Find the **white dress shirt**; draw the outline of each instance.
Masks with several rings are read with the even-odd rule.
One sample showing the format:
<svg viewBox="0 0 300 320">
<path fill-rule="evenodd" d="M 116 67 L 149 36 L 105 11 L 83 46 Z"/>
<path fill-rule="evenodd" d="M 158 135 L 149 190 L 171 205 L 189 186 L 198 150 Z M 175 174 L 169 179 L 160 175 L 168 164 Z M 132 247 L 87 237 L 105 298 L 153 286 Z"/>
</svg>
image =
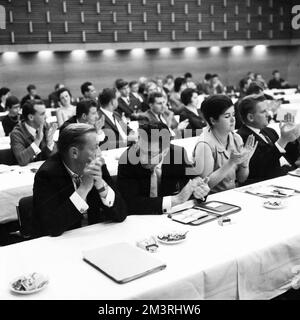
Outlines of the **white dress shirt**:
<svg viewBox="0 0 300 320">
<path fill-rule="evenodd" d="M 100 108 L 103 113 L 115 124 L 117 128 L 122 140 L 125 141 L 127 141 L 127 136 L 123 129 L 122 128 L 118 121 L 115 117 L 113 113 L 113 112 L 110 111 L 102 108 Z"/>
<path fill-rule="evenodd" d="M 153 198 L 158 196 L 161 183 L 162 167 L 163 160 L 157 165 L 156 165 L 152 171 L 150 181 L 150 197 Z M 163 198 L 162 207 L 162 211 L 165 213 L 171 212 L 172 206 L 171 196 L 166 196 L 164 197 Z"/>
<path fill-rule="evenodd" d="M 81 196 L 76 192 L 77 188 L 76 183 L 76 178 L 74 177 L 79 176 L 66 166 L 65 162 L 64 165 L 70 176 L 71 176 L 74 187 L 74 193 L 70 196 L 70 200 L 74 205 L 78 211 L 82 214 L 86 213 L 89 207 L 85 200 L 81 198 Z M 105 206 L 109 207 L 113 206 L 115 198 L 115 193 L 107 184 L 107 194 L 105 198 L 100 196 L 102 201 Z"/>
<path fill-rule="evenodd" d="M 132 93 L 136 99 L 137 98 L 140 102 L 143 102 L 143 100 L 141 96 L 137 93 L 136 92 L 132 92 Z"/>
</svg>

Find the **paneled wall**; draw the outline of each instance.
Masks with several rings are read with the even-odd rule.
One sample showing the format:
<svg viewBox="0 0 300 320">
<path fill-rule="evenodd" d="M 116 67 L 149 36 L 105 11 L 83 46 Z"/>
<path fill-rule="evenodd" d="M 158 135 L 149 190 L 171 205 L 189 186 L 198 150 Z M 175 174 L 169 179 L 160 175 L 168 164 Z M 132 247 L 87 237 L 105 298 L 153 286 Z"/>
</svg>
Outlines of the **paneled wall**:
<svg viewBox="0 0 300 320">
<path fill-rule="evenodd" d="M 300 73 L 300 47 L 296 46 L 285 47 L 281 46 L 274 47 L 240 47 L 212 49 L 207 48 L 188 50 L 179 49 L 171 50 L 121 51 L 111 52 L 107 55 L 102 52 L 83 52 L 78 55 L 67 52 L 58 52 L 45 55 L 38 53 L 27 53 L 11 55 L 0 55 L 0 86 L 9 86 L 17 96 L 25 95 L 26 84 L 35 83 L 42 96 L 46 97 L 57 82 L 61 82 L 70 87 L 74 96 L 80 96 L 79 86 L 85 81 L 91 80 L 98 89 L 112 85 L 115 79 L 122 77 L 128 80 L 137 79 L 141 76 L 151 77 L 171 74 L 175 76 L 182 75 L 187 71 L 191 72 L 196 80 L 201 80 L 206 72 L 218 73 L 222 81 L 228 85 L 237 85 L 239 81 L 249 71 L 262 73 L 266 80 L 270 80 L 272 71 L 278 67 L 283 77 L 293 84 L 300 83 L 299 77 Z"/>
<path fill-rule="evenodd" d="M 1 45 L 18 44 L 50 44 L 83 43 L 148 42 L 221 40 L 286 39 L 291 36 L 291 11 L 292 1 L 279 0 L 158 0 L 23 0 L 2 0 L 0 3 L 6 8 L 6 30 L 0 30 L 0 41 Z"/>
</svg>

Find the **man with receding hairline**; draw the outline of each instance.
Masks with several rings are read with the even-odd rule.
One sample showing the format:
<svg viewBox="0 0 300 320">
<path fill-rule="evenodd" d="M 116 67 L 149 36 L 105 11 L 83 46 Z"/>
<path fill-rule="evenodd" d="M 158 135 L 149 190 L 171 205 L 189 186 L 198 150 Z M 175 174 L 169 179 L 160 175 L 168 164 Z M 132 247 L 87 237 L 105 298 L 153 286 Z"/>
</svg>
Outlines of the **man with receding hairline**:
<svg viewBox="0 0 300 320">
<path fill-rule="evenodd" d="M 95 223 L 106 221 L 111 221 L 120 222 L 124 220 L 127 212 L 125 204 L 121 196 L 115 187 L 102 158 L 96 129 L 90 125 L 81 123 L 79 124 L 71 124 L 62 130 L 59 137 L 58 144 L 58 152 L 46 161 L 40 168 L 36 174 L 33 189 L 33 209 L 35 225 L 34 227 L 36 236 L 48 235 L 57 236 L 68 230 Z"/>
</svg>

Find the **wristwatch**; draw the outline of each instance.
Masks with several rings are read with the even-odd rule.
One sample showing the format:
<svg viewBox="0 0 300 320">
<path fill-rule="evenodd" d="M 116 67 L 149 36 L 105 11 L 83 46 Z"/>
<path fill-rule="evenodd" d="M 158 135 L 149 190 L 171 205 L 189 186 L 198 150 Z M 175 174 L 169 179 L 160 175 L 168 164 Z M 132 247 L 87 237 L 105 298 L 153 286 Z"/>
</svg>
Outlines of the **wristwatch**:
<svg viewBox="0 0 300 320">
<path fill-rule="evenodd" d="M 99 189 L 97 189 L 98 193 L 101 193 L 105 191 L 106 190 L 106 186 L 107 186 L 105 182 L 104 185 Z"/>
</svg>

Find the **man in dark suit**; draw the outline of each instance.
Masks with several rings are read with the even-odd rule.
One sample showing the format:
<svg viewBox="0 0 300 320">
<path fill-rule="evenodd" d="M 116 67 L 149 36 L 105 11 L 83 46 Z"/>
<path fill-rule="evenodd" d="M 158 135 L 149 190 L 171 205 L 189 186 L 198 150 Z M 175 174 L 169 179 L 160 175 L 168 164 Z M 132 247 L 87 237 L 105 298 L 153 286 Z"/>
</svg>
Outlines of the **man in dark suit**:
<svg viewBox="0 0 300 320">
<path fill-rule="evenodd" d="M 31 84 L 30 83 L 27 87 L 27 90 L 28 94 L 23 97 L 21 101 L 21 106 L 22 108 L 26 101 L 31 100 L 41 100 L 41 97 L 37 94 L 37 90 L 35 85 Z"/>
<path fill-rule="evenodd" d="M 269 81 L 268 85 L 269 89 L 282 89 L 289 88 L 288 82 L 281 78 L 280 73 L 278 70 L 275 70 L 272 72 L 273 78 Z"/>
<path fill-rule="evenodd" d="M 46 235 L 57 236 L 68 230 L 80 227 L 86 224 L 92 224 L 109 220 L 111 221 L 120 222 L 126 218 L 127 211 L 126 206 L 121 196 L 115 187 L 112 180 L 102 159 L 96 132 L 95 128 L 87 124 L 70 124 L 61 132 L 58 142 L 58 152 L 46 161 L 40 168 L 36 174 L 33 189 L 33 210 L 35 234 L 38 236 Z"/>
<path fill-rule="evenodd" d="M 258 143 L 258 145 L 250 161 L 248 183 L 251 183 L 272 178 L 286 174 L 286 173 L 296 167 L 294 165 L 299 156 L 299 144 L 297 140 L 300 134 L 298 126 L 291 123 L 286 123 L 280 127 L 280 138 L 274 129 L 268 127 L 268 107 L 264 94 L 259 95 L 252 95 L 244 97 L 239 105 L 239 109 L 243 123 L 243 124 L 238 131 L 245 143 L 249 135 L 253 135 Z"/>
<path fill-rule="evenodd" d="M 167 126 L 161 123 L 154 124 L 145 124 L 139 128 L 139 139 L 137 144 L 131 147 L 123 153 L 119 161 L 117 182 L 119 189 L 128 205 L 128 210 L 129 214 L 160 214 L 169 212 L 175 206 L 184 203 L 193 195 L 198 199 L 205 198 L 209 190 L 207 184 L 199 177 L 192 176 L 192 168 L 187 160 L 187 156 L 183 148 L 170 144 L 170 140 L 171 136 Z"/>
<path fill-rule="evenodd" d="M 144 100 L 142 96 L 139 92 L 139 83 L 136 81 L 132 81 L 129 83 L 130 93 L 129 97 L 131 102 L 134 107 L 134 112 L 138 112 L 141 111 L 141 104 L 142 104 Z"/>
<path fill-rule="evenodd" d="M 53 122 L 50 126 L 45 122 L 46 116 L 45 112 L 46 108 L 42 100 L 29 100 L 22 106 L 22 115 L 23 121 L 15 126 L 10 135 L 11 145 L 11 150 L 19 165 L 24 166 L 31 162 L 43 160 L 47 159 L 51 154 L 55 152 L 55 145 L 53 138 L 55 132 L 57 128 L 57 124 Z"/>
<path fill-rule="evenodd" d="M 162 123 L 168 126 L 170 132 L 173 137 L 181 137 L 182 132 L 189 124 L 188 120 L 186 120 L 178 124 L 178 123 L 174 117 L 174 113 L 170 110 L 169 110 L 165 104 L 165 99 L 161 93 L 157 92 L 154 92 L 149 95 L 148 100 L 149 110 L 145 111 L 143 114 L 149 123 Z"/>
<path fill-rule="evenodd" d="M 134 112 L 134 104 L 133 106 L 130 100 L 130 91 L 128 82 L 122 79 L 117 79 L 115 83 L 115 84 L 120 96 L 118 98 L 118 107 L 117 107 L 116 111 L 121 117 L 123 113 L 124 114 L 126 118 L 131 119 L 131 117 Z"/>
<path fill-rule="evenodd" d="M 95 127 L 97 133 L 103 135 L 102 140 L 104 139 L 104 135 L 101 129 L 103 129 L 102 128 L 104 124 L 104 117 L 99 118 L 97 102 L 94 100 L 88 99 L 90 100 L 83 100 L 78 103 L 76 107 L 76 115 L 64 122 L 60 129 L 61 132 L 66 126 L 67 126 L 72 123 L 86 123 L 91 125 Z"/>
<path fill-rule="evenodd" d="M 115 112 L 118 106 L 117 94 L 115 89 L 105 88 L 99 95 L 98 101 L 100 106 L 99 115 L 104 118 L 104 125 L 102 129 L 104 132 L 107 138 L 106 142 L 102 145 L 102 149 L 110 149 L 115 148 L 124 147 L 131 144 L 137 140 L 137 136 L 135 132 L 128 127 L 117 112 Z"/>
</svg>

